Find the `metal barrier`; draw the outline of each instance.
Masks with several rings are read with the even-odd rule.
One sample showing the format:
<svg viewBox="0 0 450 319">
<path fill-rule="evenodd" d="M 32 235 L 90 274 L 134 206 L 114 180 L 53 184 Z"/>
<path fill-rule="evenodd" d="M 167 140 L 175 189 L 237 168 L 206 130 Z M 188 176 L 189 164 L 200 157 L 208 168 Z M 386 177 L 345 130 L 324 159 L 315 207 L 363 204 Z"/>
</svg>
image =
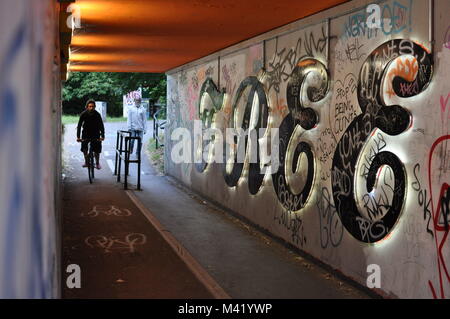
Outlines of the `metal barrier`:
<svg viewBox="0 0 450 319">
<path fill-rule="evenodd" d="M 131 163 L 137 163 L 138 168 L 137 175 L 137 190 L 141 190 L 140 184 L 141 166 L 141 152 L 139 152 L 137 156 L 137 160 L 130 160 L 130 144 L 131 140 L 136 140 L 139 144 L 135 146 L 142 145 L 142 141 L 140 137 L 131 137 L 131 132 L 127 131 L 119 130 L 117 133 L 116 145 L 115 166 L 114 175 L 117 175 L 117 182 L 120 182 L 121 176 L 121 164 L 123 159 L 125 165 L 124 184 L 124 189 L 128 189 L 128 185 L 129 165 Z"/>
<path fill-rule="evenodd" d="M 165 144 L 161 143 L 159 135 L 159 129 L 164 129 L 167 121 L 165 120 L 159 121 L 157 118 L 158 114 L 163 110 L 161 109 L 159 110 L 153 114 L 153 138 L 155 139 L 156 145 L 156 150 L 159 146 L 165 146 L 163 145 Z"/>
</svg>

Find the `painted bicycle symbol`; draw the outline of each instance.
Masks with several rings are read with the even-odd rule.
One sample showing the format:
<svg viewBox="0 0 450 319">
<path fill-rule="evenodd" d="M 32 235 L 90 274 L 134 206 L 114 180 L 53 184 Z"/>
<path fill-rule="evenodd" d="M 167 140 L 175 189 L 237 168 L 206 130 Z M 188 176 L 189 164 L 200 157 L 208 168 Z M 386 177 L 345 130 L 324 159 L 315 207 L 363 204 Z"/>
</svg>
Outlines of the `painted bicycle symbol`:
<svg viewBox="0 0 450 319">
<path fill-rule="evenodd" d="M 96 217 L 97 217 L 102 214 L 106 215 L 107 216 L 111 216 L 113 215 L 119 217 L 132 215 L 132 214 L 129 209 L 124 209 L 122 210 L 112 205 L 97 205 L 92 208 L 92 210 L 86 213 L 82 213 L 81 216 Z"/>
<path fill-rule="evenodd" d="M 85 240 L 86 245 L 92 248 L 99 248 L 103 249 L 105 253 L 110 253 L 114 250 L 116 250 L 133 253 L 136 252 L 136 246 L 143 245 L 146 243 L 146 237 L 144 234 L 136 233 L 130 233 L 122 240 L 114 236 L 107 237 L 102 235 L 95 235 L 87 237 Z"/>
</svg>

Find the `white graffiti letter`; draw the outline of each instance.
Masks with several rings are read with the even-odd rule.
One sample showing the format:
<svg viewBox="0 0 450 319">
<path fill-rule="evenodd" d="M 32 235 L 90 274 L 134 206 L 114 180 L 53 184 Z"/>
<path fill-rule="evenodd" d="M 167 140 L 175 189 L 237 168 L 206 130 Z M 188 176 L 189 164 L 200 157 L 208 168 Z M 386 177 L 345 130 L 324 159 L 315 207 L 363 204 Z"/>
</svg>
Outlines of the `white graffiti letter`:
<svg viewBox="0 0 450 319">
<path fill-rule="evenodd" d="M 71 273 L 68 277 L 66 281 L 66 284 L 69 289 L 77 288 L 81 288 L 81 269 L 79 265 L 75 264 L 71 264 L 67 266 L 66 271 L 67 273 Z"/>
<path fill-rule="evenodd" d="M 202 125 L 202 121 L 198 120 L 194 120 L 194 163 L 201 163 L 202 161 L 203 146 Z"/>
<path fill-rule="evenodd" d="M 266 128 L 259 128 L 260 136 L 264 136 L 260 140 L 261 147 L 260 154 L 261 159 L 263 166 L 260 173 L 264 174 L 267 172 L 273 174 L 277 172 L 279 168 L 280 163 L 279 162 L 279 128 L 271 128 L 269 134 L 265 134 Z M 270 153 L 268 152 L 270 148 Z"/>
<path fill-rule="evenodd" d="M 176 128 L 171 135 L 171 141 L 178 141 L 181 136 L 181 140 L 173 146 L 171 153 L 171 158 L 174 164 L 191 163 L 191 135 L 188 129 L 184 128 Z"/>
<path fill-rule="evenodd" d="M 381 270 L 379 265 L 375 264 L 372 264 L 367 266 L 367 272 L 369 275 L 366 282 L 368 288 L 372 289 L 375 288 L 381 288 Z"/>
<path fill-rule="evenodd" d="M 203 160 L 209 164 L 214 162 L 219 163 L 223 163 L 223 134 L 219 129 L 215 128 L 207 128 L 204 132 L 203 141 L 208 141 L 208 143 L 203 151 Z"/>
<path fill-rule="evenodd" d="M 375 4 L 369 4 L 366 10 L 370 15 L 367 17 L 366 24 L 369 29 L 381 28 L 381 9 L 379 5 Z"/>
<path fill-rule="evenodd" d="M 72 14 L 67 18 L 66 23 L 69 29 L 81 28 L 81 12 L 80 8 L 77 4 L 73 3 L 72 2 L 67 8 L 66 12 L 70 12 Z"/>
</svg>

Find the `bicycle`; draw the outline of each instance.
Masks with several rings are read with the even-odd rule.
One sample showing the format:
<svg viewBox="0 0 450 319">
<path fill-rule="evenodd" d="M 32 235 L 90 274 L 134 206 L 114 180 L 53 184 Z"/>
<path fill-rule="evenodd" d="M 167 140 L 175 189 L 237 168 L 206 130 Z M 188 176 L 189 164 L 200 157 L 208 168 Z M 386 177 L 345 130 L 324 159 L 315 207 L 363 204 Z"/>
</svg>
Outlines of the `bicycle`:
<svg viewBox="0 0 450 319">
<path fill-rule="evenodd" d="M 87 163 L 88 175 L 90 184 L 92 184 L 95 177 L 94 170 L 95 170 L 94 159 L 94 153 L 92 147 L 92 142 L 97 141 L 102 141 L 99 139 L 82 139 L 81 142 L 88 141 L 88 150 Z"/>
</svg>

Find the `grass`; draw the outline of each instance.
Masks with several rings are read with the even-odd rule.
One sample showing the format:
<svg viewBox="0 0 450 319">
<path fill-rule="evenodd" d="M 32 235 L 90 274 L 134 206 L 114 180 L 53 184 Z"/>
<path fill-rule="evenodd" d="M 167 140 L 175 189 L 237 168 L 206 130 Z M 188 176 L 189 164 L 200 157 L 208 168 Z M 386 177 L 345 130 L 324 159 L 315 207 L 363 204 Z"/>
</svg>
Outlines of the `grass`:
<svg viewBox="0 0 450 319">
<path fill-rule="evenodd" d="M 156 143 L 155 139 L 152 138 L 151 137 L 147 146 L 147 154 L 151 162 L 157 171 L 162 174 L 164 173 L 164 147 L 160 147 L 156 150 Z M 164 137 L 162 134 L 160 139 L 163 143 Z"/>
<path fill-rule="evenodd" d="M 69 124 L 78 123 L 79 116 L 73 115 L 62 115 L 62 124 Z"/>
<path fill-rule="evenodd" d="M 79 115 L 62 115 L 62 123 L 65 124 L 77 124 L 79 119 Z M 124 117 L 111 117 L 107 116 L 106 122 L 125 122 L 128 120 Z"/>
<path fill-rule="evenodd" d="M 109 117 L 107 116 L 106 122 L 127 122 L 127 118 L 123 117 Z"/>
</svg>

